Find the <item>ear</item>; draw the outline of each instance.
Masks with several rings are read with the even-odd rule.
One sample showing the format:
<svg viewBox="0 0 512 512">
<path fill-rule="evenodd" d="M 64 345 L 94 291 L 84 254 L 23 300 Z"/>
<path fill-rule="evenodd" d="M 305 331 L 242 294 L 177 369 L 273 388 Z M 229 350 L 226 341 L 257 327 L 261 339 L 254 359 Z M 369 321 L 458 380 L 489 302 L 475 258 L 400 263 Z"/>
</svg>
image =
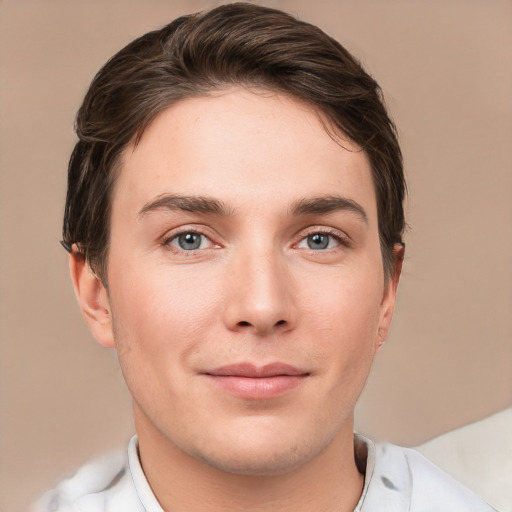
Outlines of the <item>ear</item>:
<svg viewBox="0 0 512 512">
<path fill-rule="evenodd" d="M 393 251 L 393 266 L 391 275 L 386 280 L 382 301 L 380 307 L 379 322 L 377 338 L 377 351 L 387 339 L 394 311 L 399 280 L 400 278 L 405 252 L 405 245 L 401 244 L 395 244 Z"/>
<path fill-rule="evenodd" d="M 82 254 L 78 252 L 71 252 L 69 264 L 71 277 L 76 295 L 83 315 L 90 328 L 95 339 L 102 345 L 108 348 L 115 348 L 112 324 L 112 319 L 110 305 L 107 290 L 100 280 L 92 270 Z"/>
</svg>

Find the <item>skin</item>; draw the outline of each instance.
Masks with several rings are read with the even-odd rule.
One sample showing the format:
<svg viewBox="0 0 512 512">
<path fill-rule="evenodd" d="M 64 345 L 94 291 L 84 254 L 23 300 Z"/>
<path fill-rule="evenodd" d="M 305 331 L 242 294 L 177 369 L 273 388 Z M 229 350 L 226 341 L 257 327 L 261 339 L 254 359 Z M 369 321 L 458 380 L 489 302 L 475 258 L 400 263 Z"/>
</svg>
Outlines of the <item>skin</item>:
<svg viewBox="0 0 512 512">
<path fill-rule="evenodd" d="M 345 140 L 342 147 L 327 134 L 320 115 L 310 107 L 290 97 L 266 91 L 250 91 L 234 88 L 210 96 L 184 100 L 163 111 L 151 124 L 136 147 L 127 147 L 113 196 L 107 290 L 78 254 L 71 255 L 71 273 L 80 305 L 96 339 L 105 346 L 115 348 L 131 394 L 143 468 L 159 502 L 167 510 L 353 510 L 361 494 L 363 479 L 355 466 L 353 444 L 353 410 L 380 344 L 386 339 L 393 312 L 399 273 L 399 262 L 391 279 L 385 280 L 379 242 L 376 199 L 367 155 Z M 279 393 L 255 398 L 236 395 L 219 386 L 207 374 L 212 368 L 248 362 L 258 367 L 279 361 L 302 371 L 299 384 Z M 201 245 L 187 244 L 186 234 Z"/>
</svg>

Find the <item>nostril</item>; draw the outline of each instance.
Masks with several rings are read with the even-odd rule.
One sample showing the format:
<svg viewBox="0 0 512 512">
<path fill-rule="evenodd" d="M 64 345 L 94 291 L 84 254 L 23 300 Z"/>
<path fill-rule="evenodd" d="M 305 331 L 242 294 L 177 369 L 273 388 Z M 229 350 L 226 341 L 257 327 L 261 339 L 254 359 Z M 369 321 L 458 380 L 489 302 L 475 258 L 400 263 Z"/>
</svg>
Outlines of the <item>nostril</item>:
<svg viewBox="0 0 512 512">
<path fill-rule="evenodd" d="M 247 327 L 252 325 L 250 322 L 246 321 L 240 321 L 239 323 L 238 321 L 238 326 L 243 327 Z M 279 326 L 284 325 L 288 322 L 285 320 L 280 320 L 274 324 L 276 325 L 274 326 Z"/>
</svg>

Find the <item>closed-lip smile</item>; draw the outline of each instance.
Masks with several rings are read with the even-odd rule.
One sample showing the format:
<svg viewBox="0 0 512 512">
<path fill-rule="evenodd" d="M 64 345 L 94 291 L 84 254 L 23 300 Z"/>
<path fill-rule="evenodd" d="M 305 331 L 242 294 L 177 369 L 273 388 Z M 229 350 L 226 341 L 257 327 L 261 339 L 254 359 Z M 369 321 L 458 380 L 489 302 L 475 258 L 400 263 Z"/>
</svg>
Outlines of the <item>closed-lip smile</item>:
<svg viewBox="0 0 512 512">
<path fill-rule="evenodd" d="M 238 397 L 253 400 L 266 400 L 280 396 L 302 384 L 310 374 L 305 371 L 288 364 L 280 362 L 276 362 L 260 366 L 250 363 L 240 363 L 223 366 L 208 370 L 202 373 L 213 384 Z"/>
</svg>

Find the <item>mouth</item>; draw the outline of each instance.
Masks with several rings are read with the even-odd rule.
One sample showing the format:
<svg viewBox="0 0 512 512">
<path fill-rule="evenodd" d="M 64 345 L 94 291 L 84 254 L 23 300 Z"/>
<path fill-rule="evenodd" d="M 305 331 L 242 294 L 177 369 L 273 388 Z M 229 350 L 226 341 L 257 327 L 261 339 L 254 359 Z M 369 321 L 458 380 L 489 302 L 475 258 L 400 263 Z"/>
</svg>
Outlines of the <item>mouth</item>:
<svg viewBox="0 0 512 512">
<path fill-rule="evenodd" d="M 303 384 L 310 374 L 293 366 L 281 362 L 260 366 L 249 363 L 234 364 L 220 367 L 204 372 L 203 375 L 214 385 L 227 392 L 240 398 L 252 400 L 266 400 L 279 397 Z"/>
</svg>

